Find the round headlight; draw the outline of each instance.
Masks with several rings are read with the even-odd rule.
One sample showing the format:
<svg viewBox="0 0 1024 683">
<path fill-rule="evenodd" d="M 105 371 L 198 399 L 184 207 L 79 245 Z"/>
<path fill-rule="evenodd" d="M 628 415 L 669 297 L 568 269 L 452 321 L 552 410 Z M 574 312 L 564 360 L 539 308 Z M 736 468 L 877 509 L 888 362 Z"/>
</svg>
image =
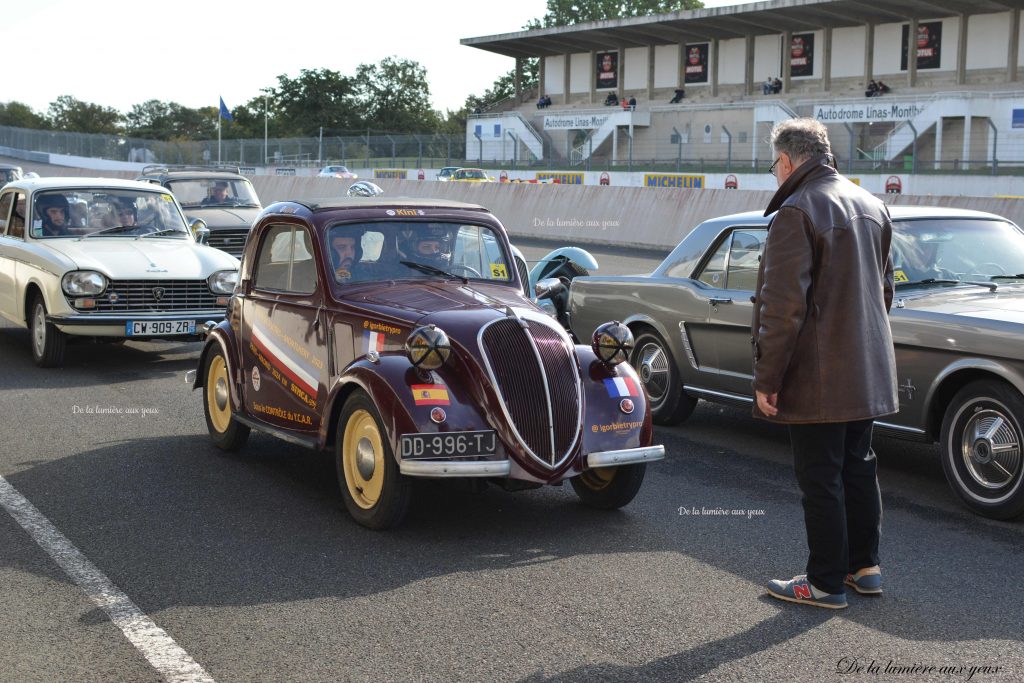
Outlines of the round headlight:
<svg viewBox="0 0 1024 683">
<path fill-rule="evenodd" d="M 429 370 L 440 368 L 447 361 L 451 350 L 449 338 L 444 331 L 434 325 L 427 325 L 413 330 L 406 342 L 405 348 L 410 361 L 416 367 Z"/>
<path fill-rule="evenodd" d="M 215 273 L 208 278 L 208 284 L 211 291 L 217 294 L 231 294 L 238 282 L 238 271 L 234 270 L 228 270 L 226 271 L 219 271 Z"/>
<path fill-rule="evenodd" d="M 627 326 L 617 321 L 601 324 L 596 329 L 592 338 L 592 347 L 595 353 L 601 361 L 611 365 L 615 365 L 627 361 L 634 346 L 634 337 Z"/>
<path fill-rule="evenodd" d="M 100 273 L 92 271 L 71 271 L 62 277 L 62 287 L 64 292 L 69 296 L 75 297 L 86 296 L 96 296 L 102 293 L 105 289 L 107 285 L 107 280 L 105 276 Z"/>
</svg>

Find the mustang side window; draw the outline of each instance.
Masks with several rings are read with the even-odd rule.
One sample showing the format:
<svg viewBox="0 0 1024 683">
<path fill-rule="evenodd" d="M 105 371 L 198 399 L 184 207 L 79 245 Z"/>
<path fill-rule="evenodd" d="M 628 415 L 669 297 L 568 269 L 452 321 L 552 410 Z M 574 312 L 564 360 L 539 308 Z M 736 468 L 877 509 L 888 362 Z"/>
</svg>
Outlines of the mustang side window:
<svg viewBox="0 0 1024 683">
<path fill-rule="evenodd" d="M 316 290 L 316 275 L 308 232 L 304 228 L 288 225 L 272 226 L 265 234 L 258 256 L 254 284 L 255 288 L 309 294 Z"/>
<path fill-rule="evenodd" d="M 722 242 L 713 255 L 704 266 L 698 278 L 702 282 L 716 288 L 725 288 L 726 282 L 725 274 L 726 260 L 730 245 L 730 241 L 727 237 Z"/>
<path fill-rule="evenodd" d="M 728 262 L 728 270 L 726 288 L 734 290 L 745 290 L 752 291 L 756 288 L 756 284 L 763 244 L 766 234 L 766 230 L 740 230 L 733 232 Z"/>
</svg>

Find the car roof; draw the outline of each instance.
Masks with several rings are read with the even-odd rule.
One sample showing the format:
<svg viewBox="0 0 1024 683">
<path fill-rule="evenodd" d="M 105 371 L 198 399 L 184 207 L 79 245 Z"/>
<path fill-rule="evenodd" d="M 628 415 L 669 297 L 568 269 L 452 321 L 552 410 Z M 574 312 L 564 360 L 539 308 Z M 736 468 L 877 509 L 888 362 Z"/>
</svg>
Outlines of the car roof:
<svg viewBox="0 0 1024 683">
<path fill-rule="evenodd" d="M 44 178 L 23 179 L 6 184 L 5 188 L 11 188 L 22 189 L 29 192 L 54 189 L 80 189 L 93 188 L 126 189 L 153 192 L 167 192 L 166 190 L 146 182 L 105 177 L 48 177 Z"/>
<path fill-rule="evenodd" d="M 160 178 L 169 180 L 188 179 L 213 179 L 218 178 L 223 179 L 246 180 L 245 176 L 229 171 L 198 171 L 172 170 L 170 171 L 152 172 L 140 175 L 140 177 L 153 178 Z"/>
<path fill-rule="evenodd" d="M 986 212 L 968 209 L 934 206 L 904 205 L 887 205 L 891 218 L 895 220 L 901 220 L 935 218 L 971 218 L 995 220 L 1008 220 L 1004 217 Z M 748 211 L 717 217 L 712 220 L 716 222 L 731 223 L 749 222 L 754 224 L 767 223 L 768 219 L 763 216 L 763 211 Z"/>
<path fill-rule="evenodd" d="M 468 210 L 486 212 L 486 208 L 475 204 L 446 200 L 395 197 L 391 198 L 375 197 L 329 197 L 331 198 L 297 200 L 293 203 L 304 206 L 312 211 L 323 211 L 337 209 L 408 208 Z"/>
<path fill-rule="evenodd" d="M 22 167 L 17 165 L 5 163 L 0 163 L 0 169 L 9 169 L 11 170 L 16 169 L 21 170 Z"/>
</svg>

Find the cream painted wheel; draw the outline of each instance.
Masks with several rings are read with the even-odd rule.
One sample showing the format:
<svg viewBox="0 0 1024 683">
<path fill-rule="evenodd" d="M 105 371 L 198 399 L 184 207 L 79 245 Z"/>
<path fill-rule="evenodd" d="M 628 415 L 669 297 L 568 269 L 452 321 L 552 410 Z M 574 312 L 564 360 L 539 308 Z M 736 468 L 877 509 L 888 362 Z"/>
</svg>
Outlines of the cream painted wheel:
<svg viewBox="0 0 1024 683">
<path fill-rule="evenodd" d="M 204 409 L 208 431 L 214 444 L 221 449 L 229 451 L 237 450 L 246 443 L 251 428 L 238 422 L 232 414 L 230 387 L 230 373 L 223 351 L 218 345 L 209 350 L 203 375 Z"/>
<path fill-rule="evenodd" d="M 335 459 L 339 485 L 347 510 L 356 522 L 371 529 L 386 529 L 396 526 L 404 519 L 411 495 L 412 484 L 408 478 L 401 474 L 387 433 L 373 400 L 363 390 L 356 390 L 346 400 L 340 415 L 335 443 Z"/>
<path fill-rule="evenodd" d="M 343 450 L 343 465 L 346 485 L 353 501 L 364 510 L 371 510 L 380 499 L 384 477 L 384 467 L 383 446 L 380 433 L 372 416 L 367 411 L 359 409 L 351 415 L 345 427 Z"/>
</svg>

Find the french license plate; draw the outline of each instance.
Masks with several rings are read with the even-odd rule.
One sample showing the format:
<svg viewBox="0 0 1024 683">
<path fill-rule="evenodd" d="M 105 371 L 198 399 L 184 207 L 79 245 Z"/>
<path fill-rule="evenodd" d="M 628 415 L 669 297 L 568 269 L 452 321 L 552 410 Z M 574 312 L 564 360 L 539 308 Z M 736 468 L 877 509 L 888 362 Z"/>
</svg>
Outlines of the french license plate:
<svg viewBox="0 0 1024 683">
<path fill-rule="evenodd" d="M 495 431 L 479 431 L 405 434 L 400 436 L 400 450 L 402 459 L 468 457 L 487 456 L 497 454 L 497 440 Z"/>
<path fill-rule="evenodd" d="M 179 320 L 175 321 L 126 321 L 126 337 L 169 335 L 190 335 L 195 334 L 195 320 Z"/>
</svg>

